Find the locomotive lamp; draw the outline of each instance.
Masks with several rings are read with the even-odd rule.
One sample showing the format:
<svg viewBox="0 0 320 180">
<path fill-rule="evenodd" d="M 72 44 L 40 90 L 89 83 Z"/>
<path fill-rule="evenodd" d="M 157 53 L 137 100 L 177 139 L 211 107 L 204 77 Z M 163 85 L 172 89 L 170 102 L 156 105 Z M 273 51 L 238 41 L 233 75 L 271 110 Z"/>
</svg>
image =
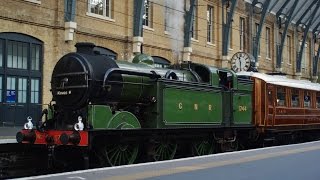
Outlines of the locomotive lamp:
<svg viewBox="0 0 320 180">
<path fill-rule="evenodd" d="M 33 129 L 33 126 L 32 119 L 29 115 L 27 118 L 27 120 L 28 122 L 24 124 L 24 129 L 29 129 L 29 130 Z"/>
<path fill-rule="evenodd" d="M 84 125 L 82 121 L 82 117 L 80 116 L 78 116 L 78 124 L 77 122 L 74 126 L 74 129 L 77 131 L 82 131 L 84 129 Z"/>
</svg>

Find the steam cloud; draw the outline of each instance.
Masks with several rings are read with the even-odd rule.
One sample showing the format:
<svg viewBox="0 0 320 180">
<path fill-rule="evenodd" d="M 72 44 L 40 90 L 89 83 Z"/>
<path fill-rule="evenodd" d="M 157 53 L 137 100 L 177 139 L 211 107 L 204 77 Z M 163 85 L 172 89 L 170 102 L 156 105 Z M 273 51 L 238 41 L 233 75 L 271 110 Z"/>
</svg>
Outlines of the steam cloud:
<svg viewBox="0 0 320 180">
<path fill-rule="evenodd" d="M 164 6 L 164 10 L 165 24 L 165 29 L 170 35 L 170 40 L 171 48 L 173 52 L 175 57 L 179 60 L 181 60 L 181 53 L 183 49 L 184 41 L 184 27 L 185 21 L 184 17 L 185 13 L 184 8 L 184 4 L 185 0 L 154 0 L 152 1 L 156 3 Z"/>
</svg>

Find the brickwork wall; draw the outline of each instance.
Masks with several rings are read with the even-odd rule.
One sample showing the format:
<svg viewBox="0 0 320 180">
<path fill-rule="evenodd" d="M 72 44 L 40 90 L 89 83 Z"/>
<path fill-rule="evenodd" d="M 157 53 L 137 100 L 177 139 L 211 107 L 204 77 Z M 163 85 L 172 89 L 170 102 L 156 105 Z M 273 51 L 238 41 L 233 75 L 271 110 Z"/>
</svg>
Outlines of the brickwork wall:
<svg viewBox="0 0 320 180">
<path fill-rule="evenodd" d="M 78 42 L 92 42 L 99 46 L 110 49 L 118 54 L 118 59 L 128 60 L 132 59 L 133 55 L 132 50 L 134 5 L 132 0 L 114 0 L 112 4 L 112 17 L 105 19 L 95 17 L 88 15 L 88 7 L 87 0 L 76 0 L 76 19 L 77 27 L 73 41 L 65 42 L 64 37 L 64 0 L 39 0 L 40 4 L 34 3 L 24 0 L 0 0 L 0 32 L 14 32 L 26 34 L 39 39 L 44 42 L 43 85 L 43 103 L 47 103 L 51 100 L 50 85 L 51 74 L 54 66 L 58 59 L 68 52 L 76 51 L 74 45 Z M 191 59 L 195 62 L 217 66 L 221 66 L 222 52 L 222 5 L 220 0 L 199 0 L 196 16 L 197 20 L 196 29 L 197 36 L 191 42 L 192 51 Z M 150 55 L 163 57 L 174 63 L 182 59 L 183 35 L 178 33 L 178 35 L 165 31 L 165 14 L 163 1 L 159 0 L 153 0 L 152 7 L 152 26 L 144 28 L 143 37 L 144 43 L 143 52 Z M 278 29 L 274 15 L 268 15 L 261 36 L 260 46 L 259 69 L 263 72 L 270 72 L 275 71 L 277 37 Z M 252 27 L 249 27 L 249 16 L 248 7 L 243 0 L 239 0 L 233 20 L 232 27 L 232 35 L 231 46 L 229 52 L 229 59 L 234 54 L 239 51 L 240 47 L 239 23 L 241 17 L 245 19 L 245 47 L 243 51 L 251 53 L 251 44 L 252 38 L 250 32 L 252 33 L 255 27 L 255 23 L 259 23 L 259 15 L 252 15 Z M 293 78 L 295 74 L 296 58 L 296 53 L 299 47 L 299 41 L 294 38 L 302 39 L 301 33 L 294 33 L 293 28 L 291 26 L 288 34 L 291 38 L 291 65 L 289 62 L 289 57 L 286 47 L 284 50 L 283 72 L 287 73 Z M 214 40 L 211 44 L 207 42 L 207 5 L 213 6 L 214 10 Z M 305 67 L 302 71 L 302 78 L 306 79 L 310 79 L 312 69 L 311 67 L 312 63 L 310 53 L 310 38 L 308 38 L 305 59 Z M 269 27 L 271 31 L 271 59 L 266 58 L 266 27 Z"/>
</svg>

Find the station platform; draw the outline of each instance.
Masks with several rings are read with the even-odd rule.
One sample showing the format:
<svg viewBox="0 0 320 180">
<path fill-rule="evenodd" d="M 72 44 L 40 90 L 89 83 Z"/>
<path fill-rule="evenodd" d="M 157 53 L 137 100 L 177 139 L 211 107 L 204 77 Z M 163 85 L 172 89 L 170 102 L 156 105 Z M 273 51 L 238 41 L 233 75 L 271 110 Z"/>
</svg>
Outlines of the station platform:
<svg viewBox="0 0 320 180">
<path fill-rule="evenodd" d="M 197 179 L 206 180 L 224 180 L 228 179 L 247 180 L 255 179 L 266 180 L 272 179 L 274 180 L 291 179 L 289 180 L 313 179 L 318 180 L 320 176 L 319 166 L 320 158 L 320 141 L 306 143 L 249 150 L 209 155 L 207 156 L 195 157 L 165 161 L 113 167 L 86 170 L 49 175 L 23 178 L 24 180 L 35 179 L 49 179 L 53 180 L 64 179 L 79 179 L 83 180 L 88 179 L 111 180 L 135 180 L 139 179 L 156 180 L 174 180 L 178 179 L 191 180 Z"/>
<path fill-rule="evenodd" d="M 16 143 L 16 133 L 23 128 L 21 127 L 0 127 L 0 144 L 9 143 Z"/>
</svg>

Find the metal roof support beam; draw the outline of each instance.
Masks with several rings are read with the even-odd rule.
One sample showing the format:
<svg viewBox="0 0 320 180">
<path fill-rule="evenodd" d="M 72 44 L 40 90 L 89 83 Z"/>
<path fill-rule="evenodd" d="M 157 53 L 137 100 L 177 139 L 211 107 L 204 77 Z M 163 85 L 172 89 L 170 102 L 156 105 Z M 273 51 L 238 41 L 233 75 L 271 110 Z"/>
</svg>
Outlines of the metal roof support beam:
<svg viewBox="0 0 320 180">
<path fill-rule="evenodd" d="M 317 2 L 316 6 L 312 12 L 312 14 L 311 14 L 305 29 L 304 32 L 303 39 L 302 43 L 300 47 L 300 51 L 299 51 L 296 63 L 296 71 L 297 73 L 301 73 L 301 67 L 302 55 L 304 51 L 305 44 L 307 37 L 307 35 L 312 24 L 313 19 L 320 6 L 320 0 L 317 0 Z"/>
<path fill-rule="evenodd" d="M 314 0 L 305 11 L 303 14 L 296 23 L 296 26 L 298 26 L 304 18 L 309 11 L 310 9 L 311 11 L 311 9 L 314 5 L 315 2 L 319 0 Z"/>
<path fill-rule="evenodd" d="M 191 42 L 192 28 L 194 21 L 194 14 L 197 0 L 190 0 L 190 9 L 186 11 L 185 15 L 185 19 L 184 34 L 184 47 L 191 47 Z"/>
<path fill-rule="evenodd" d="M 284 44 L 287 36 L 288 28 L 292 20 L 293 14 L 297 6 L 299 0 L 295 0 L 294 4 L 292 5 L 290 11 L 289 9 L 289 14 L 285 17 L 286 19 L 285 23 L 285 27 L 282 34 L 281 39 L 281 41 L 280 45 L 277 49 L 277 53 L 276 68 L 281 69 L 282 56 L 284 47 Z M 277 15 L 277 19 L 281 17 L 279 17 L 282 13 L 282 12 L 278 12 Z M 285 4 L 289 1 L 287 0 L 287 2 Z"/>
<path fill-rule="evenodd" d="M 133 36 L 136 37 L 143 37 L 143 19 L 144 9 L 145 1 L 143 0 L 134 0 L 134 15 Z"/>
<path fill-rule="evenodd" d="M 223 25 L 222 29 L 223 39 L 223 43 L 222 41 L 223 47 L 222 54 L 223 56 L 227 56 L 228 54 L 228 43 L 230 38 L 230 34 L 231 24 L 233 20 L 233 17 L 235 9 L 237 2 L 237 0 L 222 0 L 222 11 Z M 229 12 L 224 13 L 225 9 L 224 8 L 228 9 L 227 8 L 227 4 L 230 3 L 231 1 L 231 7 Z M 226 22 L 223 21 L 226 19 Z"/>
<path fill-rule="evenodd" d="M 261 36 L 262 28 L 265 21 L 266 14 L 271 1 L 268 0 L 264 2 L 261 8 L 262 8 L 262 9 L 258 31 L 257 33 L 255 42 L 253 44 L 253 57 L 255 58 L 256 64 L 258 61 L 258 52 Z"/>
<path fill-rule="evenodd" d="M 69 21 L 75 22 L 75 18 L 76 6 L 76 1 L 74 0 L 65 0 L 65 8 L 64 6 L 65 12 L 64 10 L 65 14 L 64 18 L 65 22 L 71 22 Z"/>
</svg>

